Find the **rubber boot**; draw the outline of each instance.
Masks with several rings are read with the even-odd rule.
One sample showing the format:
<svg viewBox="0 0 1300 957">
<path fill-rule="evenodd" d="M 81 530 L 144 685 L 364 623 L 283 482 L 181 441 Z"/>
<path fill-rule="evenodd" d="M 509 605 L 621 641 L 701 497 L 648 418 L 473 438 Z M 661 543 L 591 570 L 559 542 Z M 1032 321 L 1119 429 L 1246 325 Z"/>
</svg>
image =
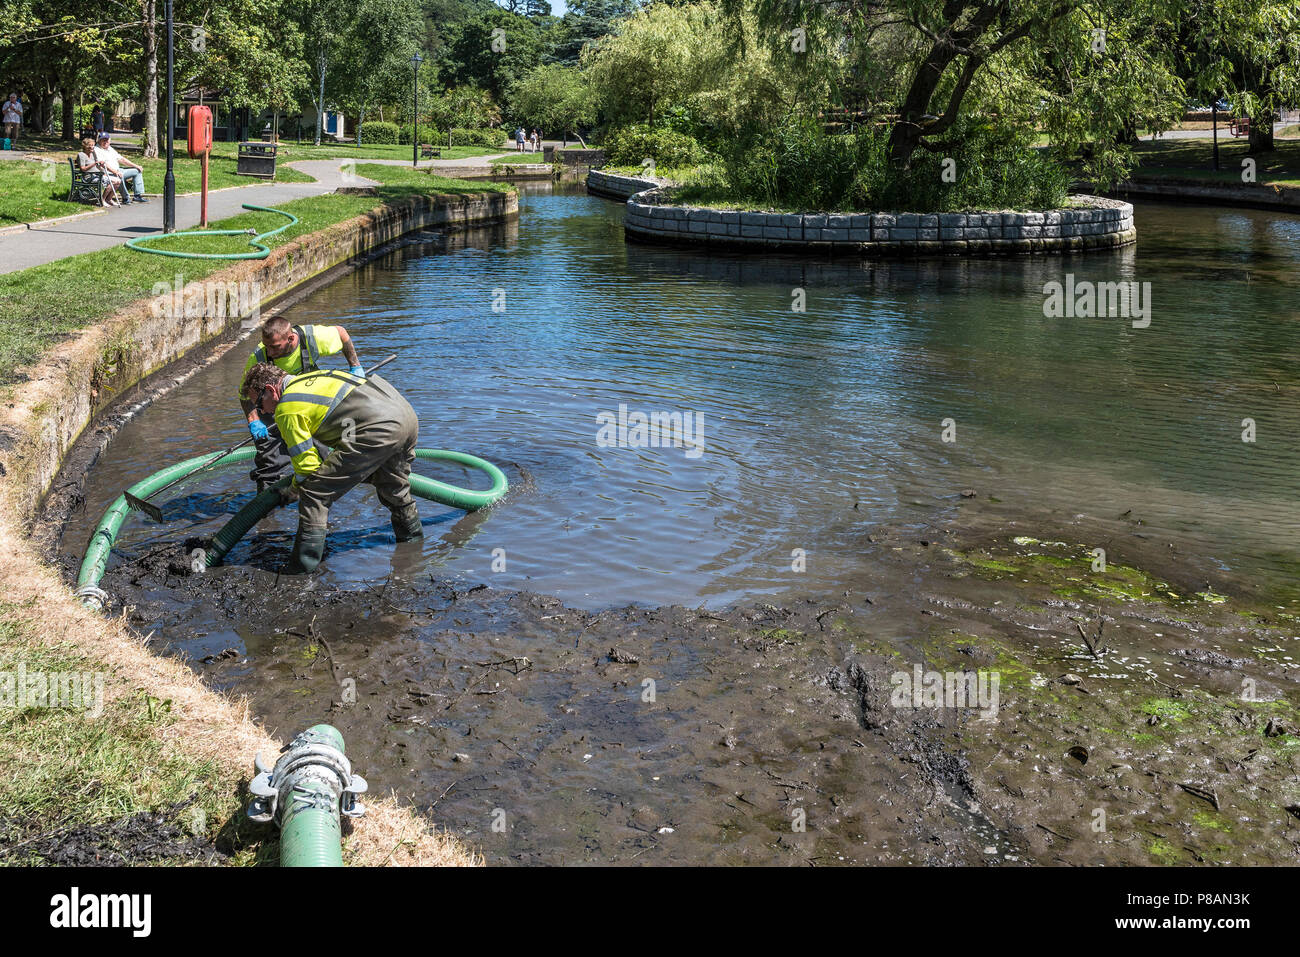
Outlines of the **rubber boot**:
<svg viewBox="0 0 1300 957">
<path fill-rule="evenodd" d="M 289 562 L 285 569 L 285 574 L 299 574 L 314 571 L 322 560 L 326 539 L 327 529 L 323 527 L 304 526 L 300 523 Z"/>
<path fill-rule="evenodd" d="M 397 542 L 402 542 L 423 536 L 423 531 L 417 505 L 413 503 L 403 508 L 392 510 L 391 519 Z"/>
</svg>

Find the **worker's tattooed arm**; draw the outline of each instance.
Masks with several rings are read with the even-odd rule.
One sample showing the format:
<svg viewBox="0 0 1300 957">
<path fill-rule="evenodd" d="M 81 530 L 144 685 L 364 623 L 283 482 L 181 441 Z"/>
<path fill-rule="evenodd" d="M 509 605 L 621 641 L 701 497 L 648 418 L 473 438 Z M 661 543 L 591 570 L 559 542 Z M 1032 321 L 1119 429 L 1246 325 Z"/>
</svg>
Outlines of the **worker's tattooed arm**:
<svg viewBox="0 0 1300 957">
<path fill-rule="evenodd" d="M 251 423 L 256 419 L 260 417 L 253 403 L 243 398 L 241 405 L 247 421 Z"/>
<path fill-rule="evenodd" d="M 354 345 L 349 335 L 344 327 L 340 326 L 335 326 L 342 343 L 343 355 L 350 367 L 356 367 L 360 365 L 359 359 Z"/>
</svg>

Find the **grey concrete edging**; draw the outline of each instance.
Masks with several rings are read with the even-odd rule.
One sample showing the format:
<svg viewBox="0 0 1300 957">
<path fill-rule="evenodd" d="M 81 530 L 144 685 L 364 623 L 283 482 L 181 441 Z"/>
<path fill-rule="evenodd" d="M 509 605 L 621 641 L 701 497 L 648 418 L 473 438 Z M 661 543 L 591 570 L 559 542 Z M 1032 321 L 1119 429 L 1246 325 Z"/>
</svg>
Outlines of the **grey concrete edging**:
<svg viewBox="0 0 1300 957">
<path fill-rule="evenodd" d="M 1018 255 L 1117 247 L 1136 241 L 1132 204 L 1119 200 L 1081 194 L 1070 197 L 1078 207 L 1036 212 L 884 213 L 774 213 L 671 205 L 669 189 L 657 185 L 629 197 L 624 223 L 626 238 L 655 243 L 767 248 L 796 251 L 843 251 L 865 256 L 950 255 Z"/>
<path fill-rule="evenodd" d="M 1254 184 L 1208 184 L 1149 179 L 1138 177 L 1120 184 L 1114 191 L 1116 195 L 1126 197 L 1131 196 L 1197 204 L 1219 205 L 1300 213 L 1300 188 Z"/>
<path fill-rule="evenodd" d="M 321 274 L 415 230 L 431 226 L 464 226 L 509 220 L 518 214 L 517 192 L 486 192 L 466 195 L 413 196 L 280 245 L 266 259 L 239 262 L 184 285 L 183 289 L 146 297 L 69 338 L 46 354 L 36 366 L 19 370 L 25 378 L 20 387 L 12 387 L 0 417 L 0 474 L 13 520 L 28 529 L 73 443 L 104 409 L 137 383 L 237 324 L 257 310 Z M 231 287 L 256 288 L 256 302 L 239 295 L 237 308 L 228 310 L 229 296 L 208 296 L 207 289 Z"/>
<path fill-rule="evenodd" d="M 617 199 L 627 199 L 639 192 L 668 184 L 664 181 L 625 174 L 620 174 L 598 170 L 590 170 L 585 183 L 590 194 Z"/>
</svg>

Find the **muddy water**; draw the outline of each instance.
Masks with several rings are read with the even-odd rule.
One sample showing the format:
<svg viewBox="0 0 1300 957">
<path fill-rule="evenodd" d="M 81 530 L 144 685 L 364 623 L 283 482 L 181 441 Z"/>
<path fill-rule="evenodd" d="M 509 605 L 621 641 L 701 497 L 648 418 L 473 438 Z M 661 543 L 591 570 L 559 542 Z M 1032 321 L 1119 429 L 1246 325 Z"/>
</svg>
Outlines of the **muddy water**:
<svg viewBox="0 0 1300 957">
<path fill-rule="evenodd" d="M 127 525 L 105 587 L 136 607 L 132 619 L 164 648 L 191 656 L 215 685 L 247 692 L 272 729 L 286 734 L 326 716 L 342 729 L 374 785 L 396 789 L 499 860 L 962 862 L 1056 858 L 1006 817 L 988 819 L 955 730 L 870 717 L 891 655 L 921 655 L 937 614 L 951 632 L 1015 634 L 1023 648 L 1072 629 L 1071 609 L 1048 597 L 1049 621 L 1014 620 L 1014 595 L 984 600 L 992 587 L 923 557 L 954 535 L 974 546 L 1007 529 L 1107 546 L 1113 557 L 1156 568 L 1188 593 L 1205 588 L 1291 606 L 1297 544 L 1295 418 L 1300 409 L 1293 307 L 1300 227 L 1259 212 L 1140 206 L 1138 248 L 1029 262 L 821 263 L 771 256 L 691 253 L 624 244 L 618 205 L 567 190 L 526 192 L 518 224 L 446 237 L 428 233 L 291 308 L 293 322 L 345 322 L 368 360 L 398 352 L 390 375 L 421 413 L 422 444 L 471 451 L 505 465 L 514 489 L 504 505 L 474 517 L 425 505 L 426 542 L 394 549 L 386 515 L 368 494 L 355 494 L 334 509 L 326 569 L 308 582 L 275 578 L 293 530 L 293 512 L 274 517 L 201 582 L 167 574 L 173 544 L 211 531 L 250 494 L 233 473 L 195 481 L 169 506 L 167 526 Z M 165 463 L 237 440 L 243 433 L 232 389 L 246 350 L 236 349 L 126 424 L 96 465 L 62 543 L 77 558 L 94 520 L 123 486 Z M 1150 281 L 1151 321 L 1044 318 L 1044 282 Z M 694 415 L 703 449 L 602 447 L 597 416 L 620 409 Z M 1154 629 L 1139 615 L 1111 639 L 1127 655 L 1167 656 L 1196 645 L 1206 632 L 1184 624 Z M 1274 660 L 1257 679 L 1285 688 L 1289 664 Z M 1169 657 L 1148 669 L 1163 682 L 1186 676 Z M 1254 419 L 1258 441 L 1242 443 L 1242 419 Z M 357 702 L 340 700 L 346 679 L 355 681 Z M 1246 640 L 1225 625 L 1215 641 Z M 813 824 L 791 830 L 800 809 Z"/>
</svg>

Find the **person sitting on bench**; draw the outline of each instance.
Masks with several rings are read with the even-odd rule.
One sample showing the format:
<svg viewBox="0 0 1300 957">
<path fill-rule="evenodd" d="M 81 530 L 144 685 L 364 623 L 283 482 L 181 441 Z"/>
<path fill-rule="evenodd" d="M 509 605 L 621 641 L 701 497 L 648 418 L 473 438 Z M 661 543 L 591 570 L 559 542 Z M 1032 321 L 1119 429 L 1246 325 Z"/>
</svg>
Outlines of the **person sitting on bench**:
<svg viewBox="0 0 1300 957">
<path fill-rule="evenodd" d="M 116 195 L 121 183 L 120 179 L 115 179 L 96 154 L 94 140 L 89 137 L 81 139 L 82 150 L 77 156 L 77 164 L 82 173 L 98 172 L 103 179 L 103 187 L 101 191 L 101 200 L 104 205 L 114 207 L 120 206 L 121 202 Z"/>
</svg>

